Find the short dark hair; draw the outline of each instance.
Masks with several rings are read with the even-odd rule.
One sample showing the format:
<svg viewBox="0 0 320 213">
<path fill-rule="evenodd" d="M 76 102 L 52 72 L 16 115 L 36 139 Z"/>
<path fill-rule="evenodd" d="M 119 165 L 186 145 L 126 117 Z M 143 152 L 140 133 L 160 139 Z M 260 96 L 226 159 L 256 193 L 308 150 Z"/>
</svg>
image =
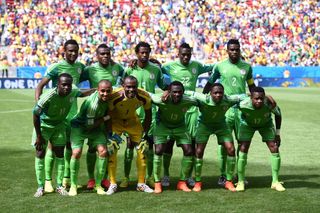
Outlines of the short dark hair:
<svg viewBox="0 0 320 213">
<path fill-rule="evenodd" d="M 151 51 L 151 46 L 146 42 L 140 42 L 136 45 L 135 50 L 136 55 L 139 51 L 140 47 L 145 47 L 149 49 L 149 54 Z"/>
<path fill-rule="evenodd" d="M 100 44 L 96 49 L 96 53 L 98 53 L 98 49 L 102 48 L 106 48 L 110 50 L 110 48 L 104 43 Z"/>
<path fill-rule="evenodd" d="M 250 92 L 251 90 L 251 94 L 253 94 L 255 92 L 261 93 L 265 94 L 265 90 L 261 87 L 255 87 L 251 88 Z"/>
<path fill-rule="evenodd" d="M 183 43 L 179 46 L 179 50 L 184 48 L 192 50 L 192 46 L 191 48 L 189 44 L 184 42 L 185 43 Z"/>
<path fill-rule="evenodd" d="M 103 79 L 99 81 L 98 84 L 99 85 L 103 83 L 112 85 L 112 84 L 109 80 L 105 79 Z"/>
<path fill-rule="evenodd" d="M 64 49 L 66 50 L 67 45 L 71 44 L 72 45 L 76 45 L 79 49 L 79 45 L 76 40 L 72 39 L 68 40 L 64 43 Z"/>
<path fill-rule="evenodd" d="M 211 88 L 212 89 L 214 87 L 221 87 L 224 91 L 224 86 L 220 83 L 214 83 Z"/>
<path fill-rule="evenodd" d="M 231 44 L 239 45 L 240 47 L 240 43 L 238 39 L 230 39 L 227 43 L 227 47 L 228 49 Z"/>
<path fill-rule="evenodd" d="M 179 81 L 174 81 L 169 84 L 169 89 L 171 92 L 172 86 L 181 86 L 184 92 L 185 90 L 183 84 Z"/>
<path fill-rule="evenodd" d="M 131 75 L 127 75 L 129 76 L 124 77 L 123 82 L 124 83 L 127 79 L 132 80 L 137 82 L 138 85 L 138 81 L 137 78 Z"/>
<path fill-rule="evenodd" d="M 73 77 L 68 73 L 63 73 L 59 75 L 58 78 L 58 82 L 60 82 L 61 78 L 65 77 L 66 78 L 70 78 L 73 82 Z"/>
</svg>

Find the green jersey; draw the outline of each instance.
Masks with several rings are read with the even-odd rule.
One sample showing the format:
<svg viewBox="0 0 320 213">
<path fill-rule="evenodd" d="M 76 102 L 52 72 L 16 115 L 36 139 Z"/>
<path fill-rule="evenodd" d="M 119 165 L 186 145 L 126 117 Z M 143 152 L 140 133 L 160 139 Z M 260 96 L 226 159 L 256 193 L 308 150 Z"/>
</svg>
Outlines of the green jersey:
<svg viewBox="0 0 320 213">
<path fill-rule="evenodd" d="M 156 118 L 157 122 L 161 122 L 164 125 L 169 128 L 177 128 L 186 125 L 185 120 L 185 115 L 189 108 L 193 106 L 197 106 L 197 102 L 194 98 L 184 95 L 182 99 L 179 103 L 175 104 L 170 100 L 170 98 L 166 101 L 168 102 L 163 102 L 161 99 L 162 94 L 151 94 L 151 97 L 154 104 L 158 106 L 158 109 Z"/>
<path fill-rule="evenodd" d="M 64 97 L 59 95 L 57 89 L 58 88 L 54 88 L 52 89 L 51 89 L 46 93 L 41 96 L 33 110 L 33 113 L 40 116 L 41 126 L 52 128 L 64 122 L 71 108 L 71 107 L 76 100 L 77 97 L 81 96 L 81 93 L 78 88 L 72 90 L 70 94 Z"/>
<path fill-rule="evenodd" d="M 265 98 L 264 105 L 259 109 L 255 109 L 252 104 L 251 98 L 247 97 L 243 101 L 242 100 L 238 106 L 240 113 L 238 113 L 241 122 L 243 122 L 252 127 L 256 128 L 263 127 L 264 125 L 269 123 L 272 119 L 271 115 L 272 113 L 276 115 L 281 116 L 281 112 L 279 107 L 278 106 L 273 109 L 272 110 L 272 105 Z"/>
<path fill-rule="evenodd" d="M 69 64 L 66 60 L 62 60 L 62 61 L 53 64 L 47 68 L 45 75 L 45 77 L 51 80 L 52 80 L 52 86 L 55 87 L 57 86 L 58 76 L 63 73 L 67 73 L 71 75 L 73 78 L 73 84 L 78 85 L 80 82 L 80 76 L 82 73 L 85 67 L 82 63 L 78 62 L 76 62 L 73 64 Z"/>
<path fill-rule="evenodd" d="M 97 91 L 92 94 L 85 100 L 81 106 L 80 110 L 77 114 L 75 118 L 71 121 L 71 126 L 74 127 L 78 128 L 79 127 L 85 129 L 93 125 L 94 124 L 94 120 L 98 118 L 101 118 L 106 115 L 106 114 L 108 107 L 108 103 L 106 102 L 102 102 L 99 100 L 98 91 Z"/>
<path fill-rule="evenodd" d="M 247 81 L 248 85 L 252 85 L 253 83 L 252 71 L 252 67 L 247 63 L 241 60 L 240 60 L 235 64 L 231 63 L 229 59 L 227 59 L 223 61 L 216 64 L 213 69 L 213 72 L 208 81 L 208 82 L 212 84 L 218 79 L 220 79 L 220 83 L 224 86 L 224 90 L 226 95 L 244 94 L 246 91 L 246 83 Z"/>
<path fill-rule="evenodd" d="M 198 78 L 198 76 L 204 73 L 211 71 L 213 67 L 213 65 L 208 66 L 200 63 L 196 61 L 190 61 L 188 65 L 187 66 L 183 65 L 180 61 L 173 61 L 171 62 L 165 63 L 162 67 L 162 72 L 165 74 L 169 75 L 171 82 L 173 81 L 177 81 L 181 82 L 184 86 L 185 90 L 195 91 Z"/>
<path fill-rule="evenodd" d="M 227 96 L 225 95 L 222 100 L 218 103 L 215 103 L 210 95 L 206 95 L 196 92 L 186 92 L 187 95 L 191 95 L 193 97 L 197 99 L 200 113 L 199 118 L 199 122 L 204 124 L 207 125 L 214 125 L 219 123 L 223 123 L 225 120 L 225 114 L 228 109 L 233 105 L 240 102 L 240 100 L 242 100 L 247 96 L 243 95 L 239 95 Z"/>
<path fill-rule="evenodd" d="M 98 62 L 96 62 L 96 63 L 92 65 L 85 68 L 83 73 L 81 76 L 81 80 L 89 80 L 90 86 L 92 88 L 97 88 L 98 86 L 99 81 L 105 79 L 105 80 L 109 80 L 112 84 L 114 87 L 117 83 L 118 78 L 123 76 L 124 69 L 123 68 L 120 64 L 116 63 L 115 62 L 112 66 L 110 63 L 107 67 L 100 66 L 102 65 Z"/>
<path fill-rule="evenodd" d="M 156 65 L 150 62 L 149 62 L 146 67 L 142 68 L 141 69 L 138 65 L 134 68 L 127 68 L 125 71 L 125 75 L 128 76 L 130 75 L 136 77 L 138 81 L 138 87 L 143 89 L 147 91 L 148 92 L 155 93 L 156 84 L 157 86 L 163 90 L 167 87 L 166 86 L 163 75 L 160 68 Z"/>
</svg>

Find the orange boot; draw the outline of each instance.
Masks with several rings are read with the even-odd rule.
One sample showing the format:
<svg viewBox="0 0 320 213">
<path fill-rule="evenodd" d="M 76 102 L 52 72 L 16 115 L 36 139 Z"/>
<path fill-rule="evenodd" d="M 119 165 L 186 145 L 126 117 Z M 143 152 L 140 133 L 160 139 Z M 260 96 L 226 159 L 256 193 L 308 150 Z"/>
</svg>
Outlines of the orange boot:
<svg viewBox="0 0 320 213">
<path fill-rule="evenodd" d="M 161 182 L 155 182 L 154 185 L 154 193 L 158 194 L 162 193 L 162 187 Z"/>
<path fill-rule="evenodd" d="M 180 180 L 177 185 L 177 190 L 181 190 L 185 192 L 191 192 L 191 189 L 189 189 L 186 183 L 186 181 L 182 181 Z"/>
<path fill-rule="evenodd" d="M 236 190 L 236 189 L 233 184 L 232 181 L 226 181 L 225 184 L 225 189 L 229 190 L 230 191 L 235 192 Z"/>
<path fill-rule="evenodd" d="M 202 189 L 202 182 L 195 182 L 195 184 L 192 190 L 195 192 L 200 192 Z"/>
</svg>

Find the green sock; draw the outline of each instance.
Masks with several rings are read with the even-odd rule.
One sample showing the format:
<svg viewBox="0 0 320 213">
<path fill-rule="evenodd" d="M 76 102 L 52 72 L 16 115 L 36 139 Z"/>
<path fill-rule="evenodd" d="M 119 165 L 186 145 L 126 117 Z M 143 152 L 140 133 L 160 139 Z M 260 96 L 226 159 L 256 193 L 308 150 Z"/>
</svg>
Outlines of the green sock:
<svg viewBox="0 0 320 213">
<path fill-rule="evenodd" d="M 88 151 L 86 157 L 87 167 L 87 171 L 89 179 L 94 179 L 94 173 L 96 160 L 97 156 L 96 152 L 92 153 Z"/>
<path fill-rule="evenodd" d="M 233 177 L 234 171 L 235 170 L 236 158 L 233 156 L 227 156 L 226 165 L 227 163 L 226 170 L 226 179 L 229 181 L 231 181 Z"/>
<path fill-rule="evenodd" d="M 181 169 L 180 176 L 180 180 L 186 180 L 186 179 L 189 174 L 190 170 L 192 167 L 193 156 L 183 156 L 181 163 Z"/>
<path fill-rule="evenodd" d="M 240 150 L 238 160 L 238 168 L 237 166 L 238 172 L 238 181 L 244 181 L 245 179 L 245 169 L 247 162 L 247 153 L 241 152 Z"/>
<path fill-rule="evenodd" d="M 192 177 L 192 173 L 194 168 L 195 168 L 195 158 L 196 157 L 192 156 L 192 161 L 190 169 L 188 173 L 188 177 Z"/>
<path fill-rule="evenodd" d="M 195 158 L 195 164 L 194 162 L 195 168 L 195 180 L 196 182 L 200 182 L 201 180 L 201 176 L 203 163 L 203 159 Z"/>
<path fill-rule="evenodd" d="M 153 164 L 154 172 L 154 176 L 155 182 L 159 182 L 161 180 L 160 175 L 161 175 L 162 159 L 162 155 L 160 155 L 154 154 Z"/>
<path fill-rule="evenodd" d="M 97 162 L 97 166 L 96 164 L 97 169 L 96 182 L 96 186 L 101 186 L 101 182 L 103 177 L 104 177 L 106 169 L 107 161 L 105 157 L 98 157 Z"/>
<path fill-rule="evenodd" d="M 163 164 L 164 172 L 164 176 L 169 176 L 169 169 L 172 156 L 172 154 L 164 153 L 163 154 Z"/>
<path fill-rule="evenodd" d="M 44 175 L 44 159 L 41 159 L 37 157 L 35 157 L 35 167 L 36 177 L 37 179 L 38 187 L 44 187 L 45 178 Z"/>
<path fill-rule="evenodd" d="M 125 152 L 124 161 L 124 169 L 125 177 L 129 178 L 130 173 L 131 169 L 132 162 L 133 158 L 133 149 L 126 148 Z"/>
<path fill-rule="evenodd" d="M 279 153 L 272 153 L 271 158 L 272 175 L 272 182 L 275 183 L 273 182 L 278 182 L 279 180 L 278 181 L 280 167 L 281 163 L 281 158 Z"/>
<path fill-rule="evenodd" d="M 153 164 L 154 154 L 153 149 L 149 149 L 147 153 L 147 178 L 148 178 L 152 177 L 153 171 Z"/>
<path fill-rule="evenodd" d="M 70 149 L 65 148 L 64 154 L 65 166 L 64 177 L 66 178 L 70 178 L 70 161 L 72 154 L 72 150 Z"/>
<path fill-rule="evenodd" d="M 54 155 L 51 149 L 47 149 L 44 160 L 45 166 L 45 179 L 48 180 L 52 180 L 52 173 L 54 165 Z"/>
<path fill-rule="evenodd" d="M 218 164 L 220 172 L 220 174 L 226 176 L 226 163 L 227 155 L 226 150 L 223 145 L 218 145 L 217 154 L 218 160 Z"/>
<path fill-rule="evenodd" d="M 71 158 L 70 163 L 71 184 L 73 186 L 77 186 L 78 178 L 78 174 L 80 166 L 80 161 L 79 159 Z"/>
<path fill-rule="evenodd" d="M 55 157 L 56 171 L 57 171 L 56 178 L 57 186 L 62 186 L 62 182 L 64 173 L 64 158 L 61 158 Z"/>
</svg>

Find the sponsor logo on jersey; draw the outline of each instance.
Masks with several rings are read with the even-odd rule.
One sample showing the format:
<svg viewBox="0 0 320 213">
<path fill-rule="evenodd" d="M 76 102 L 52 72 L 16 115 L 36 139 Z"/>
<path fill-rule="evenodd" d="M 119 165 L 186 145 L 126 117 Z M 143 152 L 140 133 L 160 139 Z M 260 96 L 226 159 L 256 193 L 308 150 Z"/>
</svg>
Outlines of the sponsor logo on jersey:
<svg viewBox="0 0 320 213">
<path fill-rule="evenodd" d="M 240 73 L 241 75 L 245 75 L 246 74 L 246 70 L 242 69 L 241 68 Z"/>
<path fill-rule="evenodd" d="M 113 70 L 112 73 L 113 76 L 117 76 L 118 74 L 119 73 L 115 70 Z"/>
<path fill-rule="evenodd" d="M 150 79 L 153 79 L 151 80 L 155 79 L 155 77 L 154 73 L 150 73 Z"/>
<path fill-rule="evenodd" d="M 193 68 L 192 71 L 193 74 L 196 74 L 197 72 L 196 68 Z"/>
</svg>

